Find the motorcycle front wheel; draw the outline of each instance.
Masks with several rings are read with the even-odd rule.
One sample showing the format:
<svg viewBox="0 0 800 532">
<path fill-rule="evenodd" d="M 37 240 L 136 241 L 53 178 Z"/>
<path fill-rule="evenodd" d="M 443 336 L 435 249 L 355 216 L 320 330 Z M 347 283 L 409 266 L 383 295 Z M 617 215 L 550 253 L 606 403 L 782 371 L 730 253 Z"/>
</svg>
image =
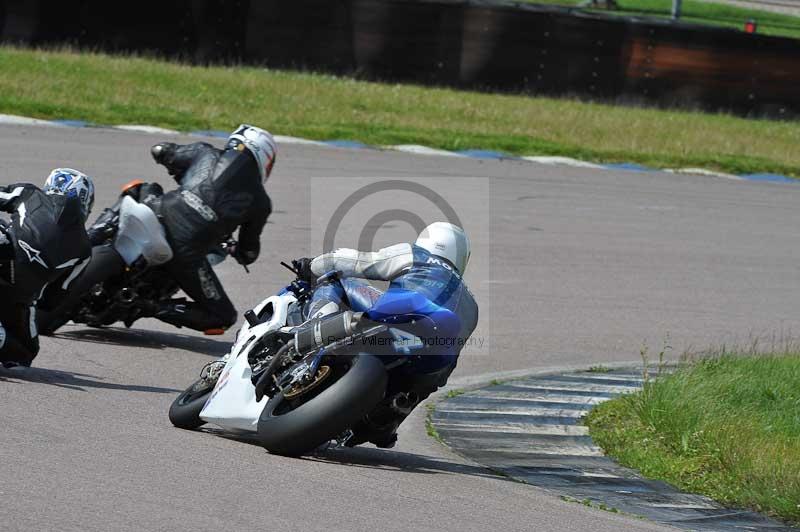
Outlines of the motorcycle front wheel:
<svg viewBox="0 0 800 532">
<path fill-rule="evenodd" d="M 332 372 L 334 377 L 323 389 L 321 385 L 306 402 L 303 397 L 287 398 L 282 392 L 270 399 L 262 412 L 257 425 L 258 441 L 271 453 L 289 456 L 300 456 L 335 438 L 353 426 L 374 408 L 384 397 L 388 379 L 384 364 L 377 357 L 367 354 L 358 354 L 351 357 L 338 357 Z"/>
<path fill-rule="evenodd" d="M 196 429 L 206 423 L 200 418 L 200 414 L 208 398 L 214 387 L 214 383 L 210 382 L 205 379 L 198 379 L 175 399 L 171 405 L 169 411 L 169 418 L 172 424 L 179 428 L 190 430 Z"/>
</svg>

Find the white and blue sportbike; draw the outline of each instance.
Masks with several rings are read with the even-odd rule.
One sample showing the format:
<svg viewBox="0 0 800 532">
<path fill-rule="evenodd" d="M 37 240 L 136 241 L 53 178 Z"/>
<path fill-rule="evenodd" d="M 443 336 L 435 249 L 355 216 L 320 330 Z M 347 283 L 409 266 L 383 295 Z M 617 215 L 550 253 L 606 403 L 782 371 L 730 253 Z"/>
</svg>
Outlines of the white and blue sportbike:
<svg viewBox="0 0 800 532">
<path fill-rule="evenodd" d="M 460 321 L 456 314 L 409 290 L 391 290 L 384 293 L 359 279 L 343 278 L 335 271 L 325 274 L 312 285 L 302 280 L 297 269 L 283 264 L 298 276 L 295 281 L 245 314 L 246 321 L 239 331 L 229 354 L 208 364 L 202 369 L 200 378 L 182 393 L 171 405 L 169 416 L 174 426 L 193 430 L 207 423 L 223 428 L 226 432 L 251 435 L 270 452 L 293 456 L 305 454 L 329 442 L 350 447 L 370 440 L 390 420 L 404 417 L 421 400 L 403 384 L 417 372 L 427 371 L 425 356 L 436 342 L 430 340 L 458 337 Z M 307 316 L 315 292 L 332 289 L 342 294 L 347 310 L 319 317 L 321 313 Z M 436 348 L 437 356 L 457 356 L 458 346 Z"/>
</svg>

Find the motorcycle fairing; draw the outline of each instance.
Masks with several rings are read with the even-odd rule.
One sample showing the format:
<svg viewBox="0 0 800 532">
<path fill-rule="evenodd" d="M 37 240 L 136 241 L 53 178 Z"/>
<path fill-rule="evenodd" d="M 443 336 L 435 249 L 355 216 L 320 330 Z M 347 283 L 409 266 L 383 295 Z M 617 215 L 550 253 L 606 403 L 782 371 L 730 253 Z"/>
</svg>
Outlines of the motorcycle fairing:
<svg viewBox="0 0 800 532">
<path fill-rule="evenodd" d="M 284 326 L 287 322 L 290 306 L 297 300 L 289 291 L 282 294 L 268 297 L 252 310 L 260 317 L 267 307 L 271 307 L 271 315 L 262 317 L 270 319 L 252 327 L 245 321 L 237 336 L 225 367 L 199 416 L 204 420 L 234 432 L 256 432 L 258 419 L 269 398 L 265 396 L 261 401 L 257 401 L 251 379 L 252 373 L 247 354 L 257 345 L 257 339 Z"/>
<path fill-rule="evenodd" d="M 407 355 L 418 355 L 419 357 L 412 366 L 418 371 L 426 373 L 452 363 L 458 357 L 459 337 L 461 323 L 459 317 L 452 311 L 436 304 L 418 292 L 397 288 L 392 288 L 383 294 L 365 313 L 370 320 L 391 326 L 389 332 L 394 338 L 395 352 Z"/>
<path fill-rule="evenodd" d="M 350 308 L 355 312 L 362 312 L 366 311 L 374 305 L 382 296 L 383 292 L 362 279 L 354 278 L 346 278 L 341 280 Z"/>
<path fill-rule="evenodd" d="M 383 294 L 372 287 L 364 288 L 364 283 L 349 283 L 345 278 L 343 285 L 353 310 L 365 312 L 370 319 L 390 326 L 389 332 L 395 339 L 395 354 L 384 360 L 390 367 L 392 359 L 413 361 L 405 371 L 426 373 L 451 363 L 457 352 L 452 340 L 457 340 L 461 320 L 452 312 L 432 302 L 424 296 L 410 290 L 392 289 Z M 251 326 L 245 321 L 238 334 L 221 374 L 200 415 L 203 420 L 235 433 L 257 433 L 258 420 L 269 398 L 265 396 L 261 401 L 256 401 L 248 355 L 252 349 L 258 349 L 258 339 L 285 326 L 297 299 L 289 287 L 263 301 L 252 310 L 263 322 Z M 443 346 L 433 346 L 431 340 L 438 338 L 451 339 Z"/>
<path fill-rule="evenodd" d="M 137 202 L 129 196 L 123 196 L 120 206 L 120 215 L 119 229 L 115 238 L 114 247 L 128 265 L 132 264 L 142 256 L 150 266 L 156 266 L 167 262 L 172 259 L 173 253 L 166 239 L 165 232 L 155 213 L 147 205 Z"/>
</svg>

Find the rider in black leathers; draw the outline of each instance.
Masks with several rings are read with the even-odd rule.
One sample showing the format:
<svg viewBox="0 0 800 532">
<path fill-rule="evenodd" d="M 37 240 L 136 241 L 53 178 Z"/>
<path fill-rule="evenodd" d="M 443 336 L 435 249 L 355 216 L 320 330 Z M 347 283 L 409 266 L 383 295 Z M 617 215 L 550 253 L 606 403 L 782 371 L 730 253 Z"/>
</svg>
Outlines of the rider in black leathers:
<svg viewBox="0 0 800 532">
<path fill-rule="evenodd" d="M 237 322 L 237 312 L 207 259 L 209 251 L 226 241 L 238 227 L 238 243 L 232 255 L 245 266 L 255 261 L 260 253 L 260 236 L 271 210 L 271 201 L 263 187 L 275 162 L 276 144 L 271 134 L 253 126 L 243 125 L 231 134 L 225 148 L 220 150 L 205 142 L 182 145 L 165 142 L 152 147 L 151 152 L 156 162 L 164 166 L 179 184 L 179 188 L 161 195 L 151 194 L 139 199 L 149 204 L 160 218 L 175 256 L 165 267 L 192 301 L 173 299 L 145 312 L 141 317 L 151 316 L 179 327 L 184 326 L 211 334 L 220 333 Z M 108 209 L 89 230 L 94 244 L 105 240 L 107 222 L 115 216 L 114 209 Z"/>
<path fill-rule="evenodd" d="M 76 170 L 61 168 L 52 171 L 43 189 L 29 183 L 19 183 L 0 187 L 0 210 L 12 214 L 11 219 L 0 226 L 0 297 L 4 301 L 0 308 L 0 363 L 5 366 L 29 366 L 38 353 L 39 343 L 35 320 L 35 306 L 48 309 L 57 305 L 74 279 L 88 264 L 91 250 L 84 224 L 94 200 L 94 187 L 88 176 Z"/>
</svg>

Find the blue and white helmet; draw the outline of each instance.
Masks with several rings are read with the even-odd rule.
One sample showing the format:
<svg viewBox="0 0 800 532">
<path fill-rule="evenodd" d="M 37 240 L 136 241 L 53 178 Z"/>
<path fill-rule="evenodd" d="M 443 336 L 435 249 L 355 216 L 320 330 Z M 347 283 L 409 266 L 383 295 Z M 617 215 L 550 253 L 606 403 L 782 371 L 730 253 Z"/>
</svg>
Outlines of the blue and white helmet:
<svg viewBox="0 0 800 532">
<path fill-rule="evenodd" d="M 69 197 L 77 197 L 80 202 L 83 215 L 87 218 L 91 211 L 94 201 L 94 186 L 92 180 L 85 174 L 79 171 L 68 168 L 59 168 L 53 170 L 48 177 L 42 190 L 47 194 L 52 194 L 65 195 Z"/>
</svg>

